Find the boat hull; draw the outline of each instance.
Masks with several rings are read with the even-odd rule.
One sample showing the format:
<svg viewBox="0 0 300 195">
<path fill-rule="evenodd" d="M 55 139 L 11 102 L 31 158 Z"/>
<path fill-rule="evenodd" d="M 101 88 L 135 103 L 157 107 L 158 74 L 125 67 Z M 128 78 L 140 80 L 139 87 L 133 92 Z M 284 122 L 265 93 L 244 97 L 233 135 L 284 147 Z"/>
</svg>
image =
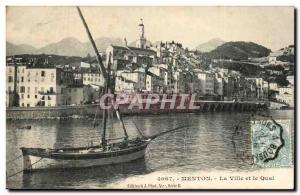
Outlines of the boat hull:
<svg viewBox="0 0 300 195">
<path fill-rule="evenodd" d="M 148 143 L 144 143 L 144 144 L 134 149 L 129 150 L 125 152 L 115 153 L 111 153 L 111 155 L 106 154 L 106 155 L 101 154 L 97 155 L 98 154 L 93 154 L 93 159 L 91 156 L 87 156 L 88 158 L 82 156 L 79 158 L 53 158 L 50 156 L 48 157 L 43 155 L 39 155 L 31 154 L 23 148 L 23 168 L 24 172 L 29 172 L 34 170 L 47 169 L 59 169 L 74 168 L 89 167 L 106 165 L 124 163 L 136 160 L 144 157 Z M 31 149 L 26 149 L 29 150 Z"/>
</svg>

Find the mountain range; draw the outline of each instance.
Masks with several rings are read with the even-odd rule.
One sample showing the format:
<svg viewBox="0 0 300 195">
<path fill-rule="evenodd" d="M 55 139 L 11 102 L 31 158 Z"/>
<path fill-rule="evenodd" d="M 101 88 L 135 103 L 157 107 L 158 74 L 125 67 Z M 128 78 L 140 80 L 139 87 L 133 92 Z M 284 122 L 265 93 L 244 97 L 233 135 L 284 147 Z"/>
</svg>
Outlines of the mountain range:
<svg viewBox="0 0 300 195">
<path fill-rule="evenodd" d="M 16 45 L 9 42 L 6 42 L 6 52 L 7 56 L 13 55 L 24 54 L 35 54 L 37 50 L 36 48 L 30 45 L 24 44 Z"/>
<path fill-rule="evenodd" d="M 36 48 L 30 45 L 25 44 L 17 45 L 13 44 L 9 42 L 6 42 L 6 56 L 25 54 L 48 54 L 66 56 L 77 56 L 84 57 L 88 55 L 89 54 L 93 56 L 94 55 L 94 51 L 90 43 L 91 42 L 81 42 L 75 38 L 71 37 L 67 37 L 69 38 L 65 38 L 58 42 L 49 44 L 41 48 Z M 111 44 L 120 45 L 124 45 L 123 41 L 119 38 L 115 38 L 101 37 L 102 38 L 95 39 L 95 42 L 100 53 L 101 52 L 105 52 L 106 48 Z"/>
<path fill-rule="evenodd" d="M 201 44 L 196 47 L 196 49 L 204 53 L 207 57 L 217 59 L 221 58 L 230 59 L 247 59 L 250 57 L 261 57 L 268 56 L 271 50 L 265 47 L 252 42 L 245 42 L 241 41 L 231 42 L 225 42 L 220 39 L 216 38 Z M 84 57 L 88 55 L 94 56 L 94 51 L 90 43 L 91 42 L 81 42 L 75 38 L 69 37 L 65 38 L 58 42 L 49 44 L 41 48 L 36 48 L 30 45 L 26 44 L 17 45 L 7 42 L 6 43 L 6 48 L 7 56 L 25 54 L 47 54 L 65 56 L 75 56 Z M 105 52 L 106 48 L 111 44 L 116 45 L 124 45 L 124 41 L 119 38 L 102 37 L 95 40 L 99 52 Z M 152 43 L 149 41 L 147 41 L 147 45 L 156 45 L 161 42 L 156 42 Z M 132 41 L 134 42 L 129 43 L 130 46 L 135 46 L 137 41 Z"/>
<path fill-rule="evenodd" d="M 28 44 L 22 44 L 18 45 L 10 43 L 11 42 L 6 42 L 6 52 L 7 56 L 25 54 L 47 54 L 67 56 L 77 56 L 84 57 L 89 54 L 94 56 L 94 52 L 90 42 L 81 42 L 73 37 L 67 37 L 57 42 L 49 44 L 41 48 L 36 48 Z M 106 48 L 111 44 L 118 45 L 124 45 L 124 41 L 119 38 L 99 37 L 101 38 L 95 39 L 95 42 L 99 51 L 100 52 L 105 52 Z M 208 52 L 214 49 L 225 42 L 222 40 L 217 38 L 201 44 L 195 48 L 203 52 Z M 147 41 L 148 46 L 154 45 L 153 46 L 160 44 L 160 41 L 153 42 Z M 129 46 L 136 46 L 137 39 L 129 44 Z"/>
<path fill-rule="evenodd" d="M 224 41 L 223 40 L 218 38 L 213 38 L 215 39 L 212 39 L 199 45 L 194 49 L 197 50 L 201 52 L 209 52 L 215 49 L 219 46 L 220 46 L 226 42 Z"/>
</svg>

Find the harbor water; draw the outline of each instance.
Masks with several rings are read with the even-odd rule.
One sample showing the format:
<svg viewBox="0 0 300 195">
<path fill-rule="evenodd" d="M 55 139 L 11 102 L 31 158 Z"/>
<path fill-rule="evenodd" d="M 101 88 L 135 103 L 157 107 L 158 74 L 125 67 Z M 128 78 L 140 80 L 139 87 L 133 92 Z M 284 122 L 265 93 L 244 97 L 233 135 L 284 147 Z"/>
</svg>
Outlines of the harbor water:
<svg viewBox="0 0 300 195">
<path fill-rule="evenodd" d="M 163 171 L 178 173 L 192 172 L 201 170 L 205 171 L 216 170 L 247 170 L 255 168 L 252 164 L 248 162 L 247 156 L 251 156 L 251 139 L 250 124 L 252 117 L 252 113 L 248 112 L 233 113 L 221 112 L 214 113 L 149 115 L 135 116 L 128 116 L 124 117 L 125 124 L 131 137 L 137 136 L 137 132 L 134 123 L 146 135 L 150 136 L 180 126 L 186 126 L 182 129 L 159 137 L 152 141 L 148 147 L 144 159 L 139 159 L 129 163 L 97 167 L 74 169 L 68 169 L 46 170 L 23 174 L 22 172 L 12 175 L 23 169 L 22 157 L 18 158 L 21 154 L 20 147 L 34 147 L 51 148 L 85 146 L 92 144 L 99 144 L 101 131 L 100 127 L 93 128 L 93 119 L 85 118 L 76 118 L 64 120 L 7 120 L 6 137 L 6 161 L 7 187 L 13 189 L 23 188 L 28 189 L 68 189 L 72 188 L 81 189 L 88 189 L 107 188 L 126 179 L 142 176 L 146 177 L 151 173 Z M 293 143 L 294 121 L 294 110 L 270 110 L 263 113 L 270 115 L 276 120 L 291 120 L 291 126 L 292 138 L 291 143 Z M 235 131 L 237 125 L 242 126 L 242 132 L 237 135 Z M 239 155 L 239 151 L 244 151 L 243 156 Z M 10 159 L 17 159 L 10 162 Z"/>
</svg>

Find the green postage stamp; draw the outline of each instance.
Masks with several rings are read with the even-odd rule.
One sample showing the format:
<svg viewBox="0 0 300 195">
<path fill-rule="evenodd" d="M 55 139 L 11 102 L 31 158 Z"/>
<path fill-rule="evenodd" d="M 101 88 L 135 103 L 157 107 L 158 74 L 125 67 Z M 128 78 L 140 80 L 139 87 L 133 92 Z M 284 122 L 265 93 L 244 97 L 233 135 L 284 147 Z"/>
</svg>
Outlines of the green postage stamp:
<svg viewBox="0 0 300 195">
<path fill-rule="evenodd" d="M 279 120 L 275 121 L 275 120 L 271 118 L 267 120 L 257 120 L 251 121 L 252 154 L 254 157 L 254 161 L 258 166 L 267 167 L 289 167 L 292 165 L 291 132 L 291 127 L 290 120 Z"/>
</svg>

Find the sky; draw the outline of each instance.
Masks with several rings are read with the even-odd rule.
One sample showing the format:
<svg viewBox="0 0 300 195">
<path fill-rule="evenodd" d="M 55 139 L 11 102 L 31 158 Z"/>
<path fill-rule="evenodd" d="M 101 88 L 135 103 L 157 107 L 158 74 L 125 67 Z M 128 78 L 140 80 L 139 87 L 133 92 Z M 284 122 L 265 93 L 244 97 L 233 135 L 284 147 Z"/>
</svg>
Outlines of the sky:
<svg viewBox="0 0 300 195">
<path fill-rule="evenodd" d="M 170 41 L 174 40 L 181 43 L 186 47 L 193 49 L 200 44 L 214 38 L 219 38 L 225 41 L 251 41 L 262 45 L 273 50 L 273 51 L 294 43 L 294 7 L 80 7 L 89 26 L 94 38 L 103 37 L 126 38 L 129 43 L 138 38 L 138 25 L 141 17 L 143 18 L 145 29 L 145 37 L 152 42 L 163 40 L 164 41 Z M 29 7 L 14 7 L 8 6 L 6 12 L 6 40 L 14 44 L 29 44 L 35 47 L 39 48 L 51 43 L 55 43 L 67 37 L 74 37 L 83 42 L 89 41 L 75 7 Z"/>
</svg>

